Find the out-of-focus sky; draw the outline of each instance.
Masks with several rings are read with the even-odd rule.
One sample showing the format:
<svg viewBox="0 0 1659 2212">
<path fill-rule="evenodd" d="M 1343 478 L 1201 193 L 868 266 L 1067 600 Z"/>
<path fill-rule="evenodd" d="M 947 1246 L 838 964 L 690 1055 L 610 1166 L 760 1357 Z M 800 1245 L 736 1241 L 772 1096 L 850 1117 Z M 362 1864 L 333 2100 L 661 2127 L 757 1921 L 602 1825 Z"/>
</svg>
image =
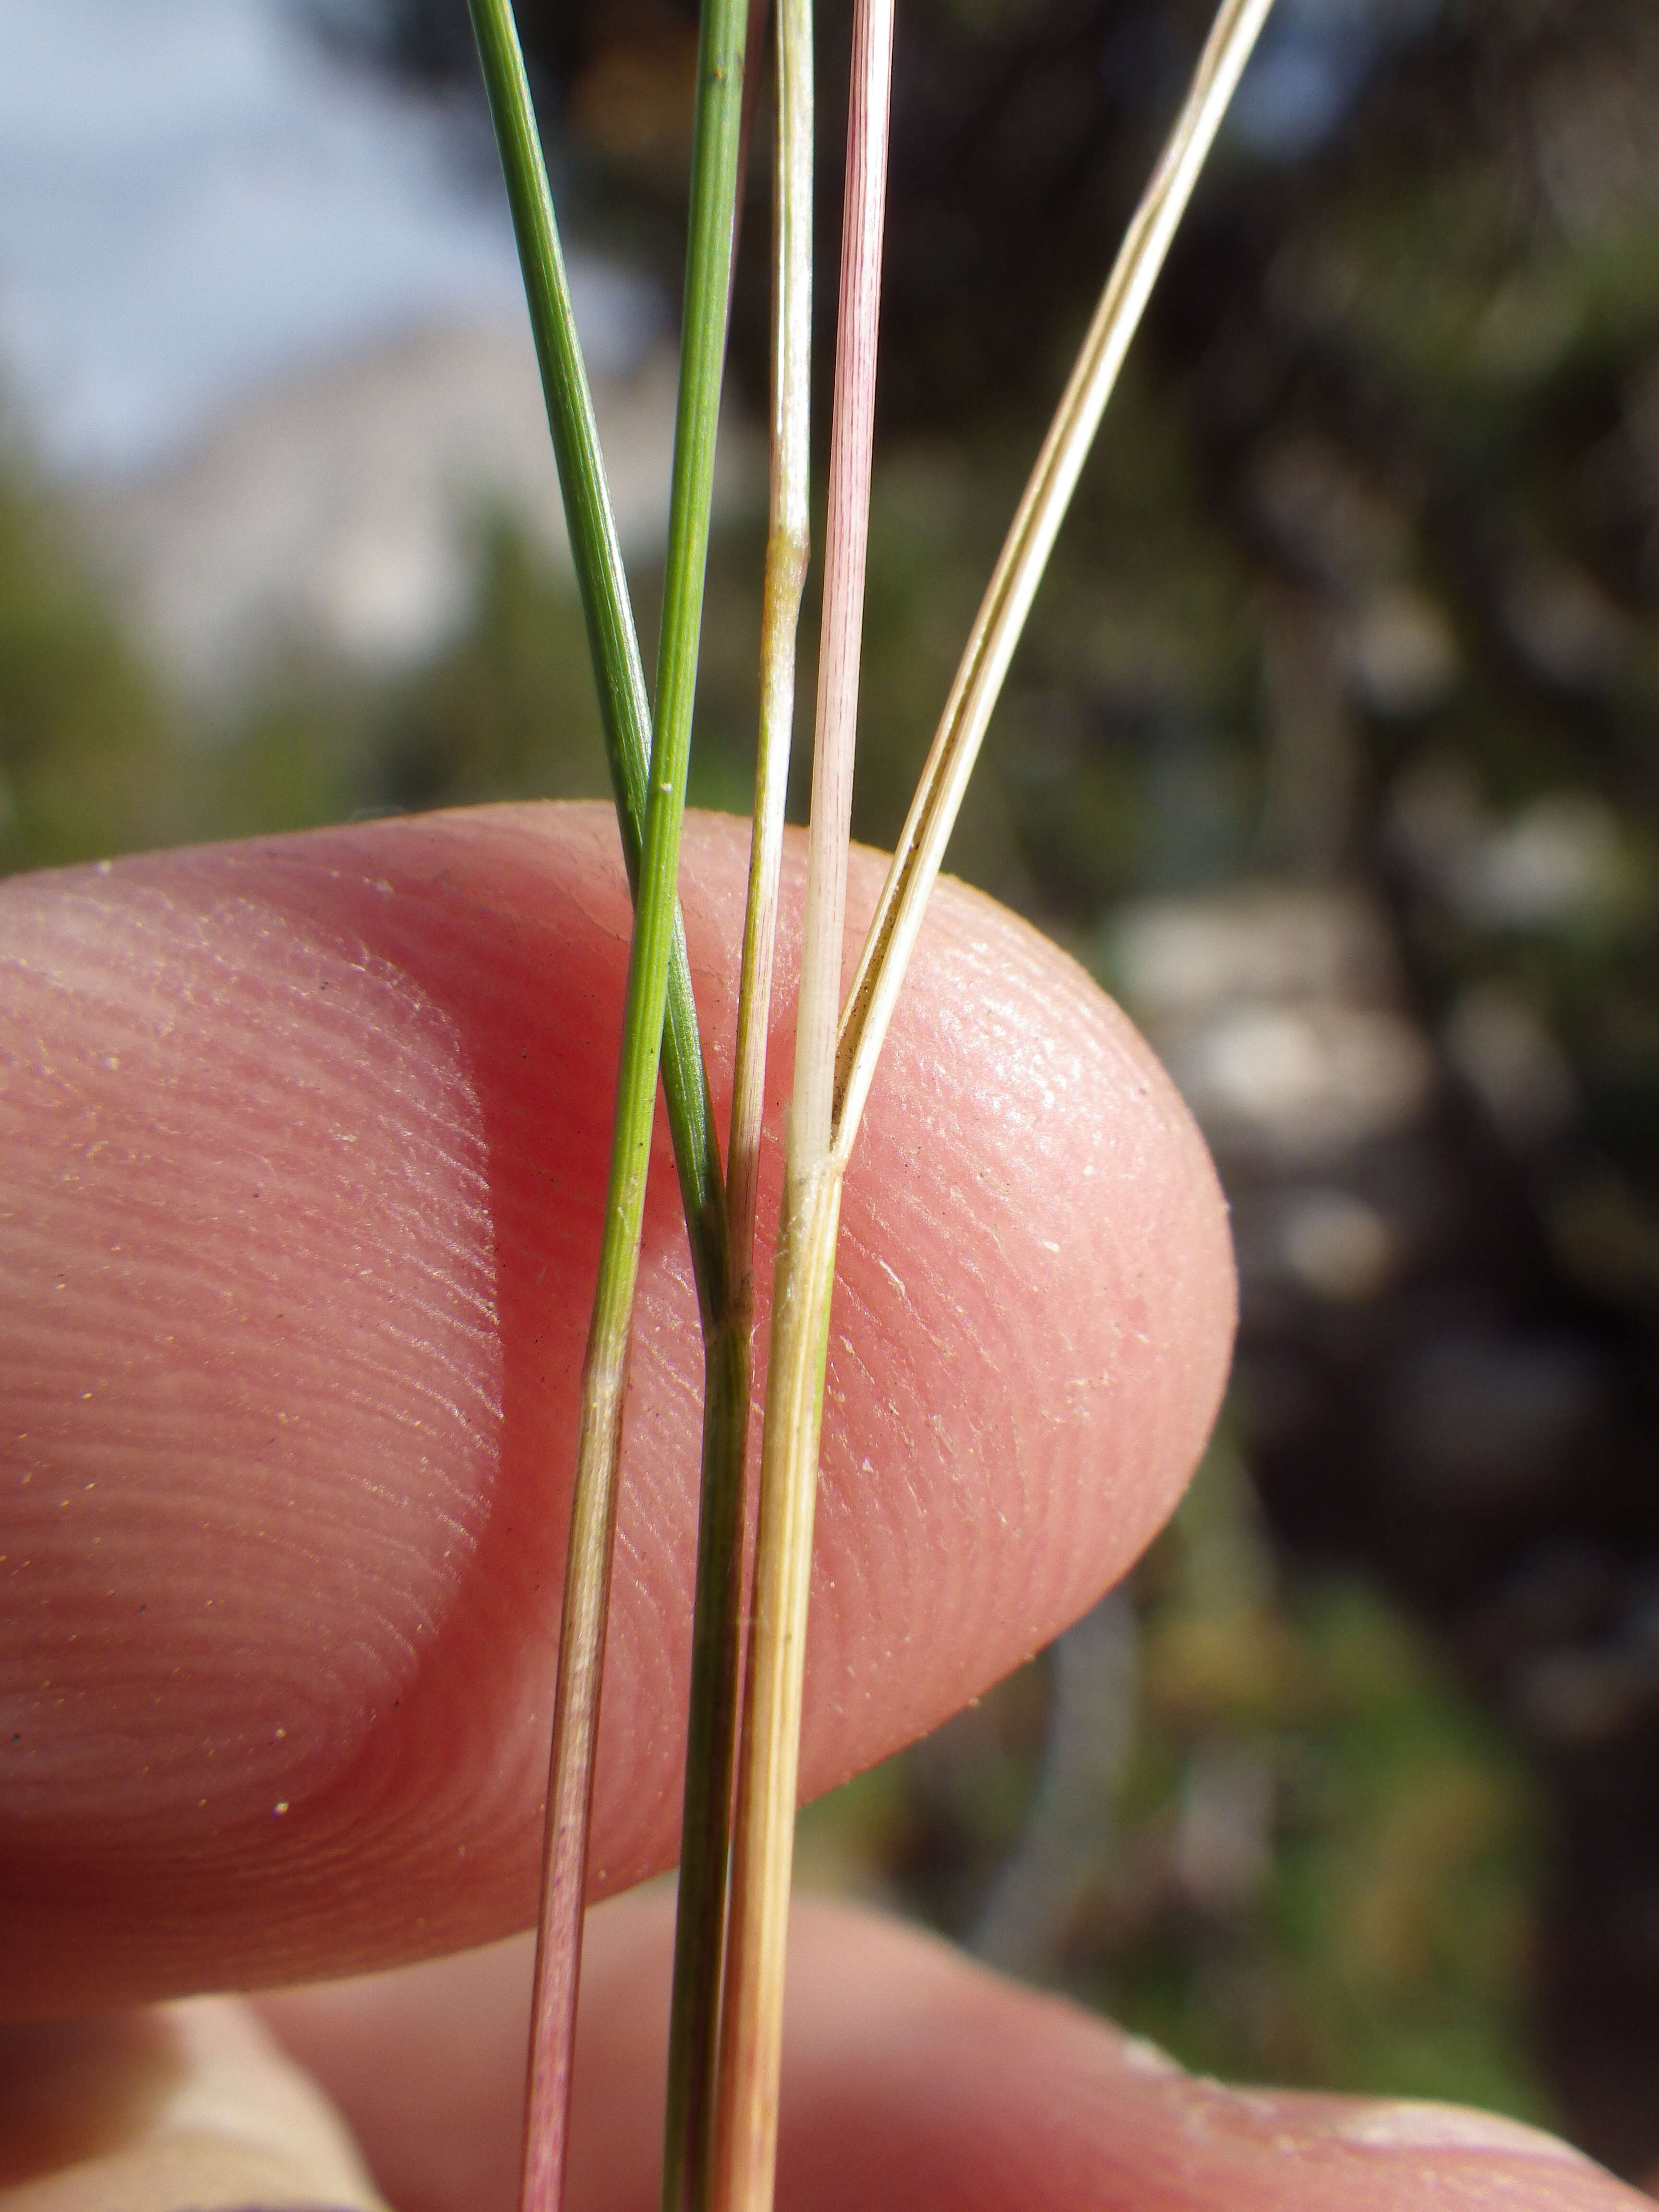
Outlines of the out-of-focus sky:
<svg viewBox="0 0 1659 2212">
<path fill-rule="evenodd" d="M 518 319 L 523 313 L 510 227 L 489 161 L 470 159 L 451 111 L 337 58 L 308 27 L 299 0 L 4 0 L 0 8 L 0 401 L 50 466 L 70 476 L 142 472 L 167 461 L 237 403 L 285 375 L 422 324 Z M 1234 138 L 1261 159 L 1295 159 L 1337 126 L 1369 70 L 1389 46 L 1426 27 L 1439 0 L 1281 0 L 1234 114 Z M 575 257 L 571 276 L 593 369 L 624 371 L 660 332 L 667 309 L 654 290 L 613 267 Z"/>
<path fill-rule="evenodd" d="M 1311 152 L 1341 125 L 1373 70 L 1391 51 L 1427 31 L 1440 13 L 1441 0 L 1275 0 L 1274 9 L 1231 112 L 1230 126 L 1234 138 L 1265 161 L 1289 162 Z"/>
<path fill-rule="evenodd" d="M 287 374 L 422 323 L 521 319 L 520 282 L 506 207 L 484 164 L 466 161 L 446 111 L 335 58 L 308 33 L 293 0 L 6 0 L 0 7 L 0 398 L 47 465 L 72 476 L 143 471 L 168 459 L 241 398 Z M 571 275 L 594 369 L 624 369 L 661 327 L 656 295 L 614 270 L 577 260 Z"/>
</svg>

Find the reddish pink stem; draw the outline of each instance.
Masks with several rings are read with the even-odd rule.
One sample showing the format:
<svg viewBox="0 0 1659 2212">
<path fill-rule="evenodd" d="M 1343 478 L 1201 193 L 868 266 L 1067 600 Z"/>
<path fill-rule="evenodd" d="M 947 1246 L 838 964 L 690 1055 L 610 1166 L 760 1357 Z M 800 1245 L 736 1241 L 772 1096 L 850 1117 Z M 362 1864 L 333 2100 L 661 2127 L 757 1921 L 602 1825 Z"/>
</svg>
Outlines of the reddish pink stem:
<svg viewBox="0 0 1659 2212">
<path fill-rule="evenodd" d="M 858 0 L 855 14 L 811 820 L 792 1130 L 801 1163 L 830 1149 L 843 931 L 871 488 L 893 27 L 893 0 Z"/>
</svg>

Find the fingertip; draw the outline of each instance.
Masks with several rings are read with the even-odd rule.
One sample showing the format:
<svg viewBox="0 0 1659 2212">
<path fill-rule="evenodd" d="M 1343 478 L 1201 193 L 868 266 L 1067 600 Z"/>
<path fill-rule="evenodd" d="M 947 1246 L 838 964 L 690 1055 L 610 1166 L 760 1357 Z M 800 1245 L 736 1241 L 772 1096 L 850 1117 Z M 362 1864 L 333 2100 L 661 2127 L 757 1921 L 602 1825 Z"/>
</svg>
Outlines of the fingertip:
<svg viewBox="0 0 1659 2212">
<path fill-rule="evenodd" d="M 423 817 L 15 880 L 3 886 L 9 978 L 0 1365 L 6 1468 L 0 1656 L 14 1690 L 0 1841 L 0 2000 L 21 2013 L 356 1969 L 496 1936 L 532 1913 L 565 1506 L 603 1194 L 629 915 L 613 825 L 604 809 L 541 807 Z M 849 1176 L 830 1364 L 802 1779 L 817 1790 L 921 1732 L 1054 1635 L 1132 1560 L 1187 1478 L 1222 1387 L 1233 1310 L 1224 1212 L 1201 1140 L 1144 1044 L 1079 968 L 992 902 L 942 885 Z M 598 1887 L 623 1887 L 673 1856 L 688 1656 L 701 1368 L 685 1238 L 659 1128 L 642 1258 L 595 1828 Z M 744 827 L 702 818 L 687 825 L 684 901 L 719 1111 L 724 1118 Z M 775 1194 L 793 1010 L 792 847 L 763 1194 Z M 854 898 L 873 902 L 880 862 L 855 856 Z"/>
<path fill-rule="evenodd" d="M 1188 2075 L 1161 2052 L 1067 2001 L 1009 1984 L 922 1931 L 843 1904 L 806 1901 L 792 1914 L 776 2201 L 790 2212 L 1634 2212 L 1645 2200 L 1558 2139 L 1498 2115 L 1442 2105 L 1229 2087 Z M 413 2212 L 510 2212 L 516 2166 L 529 1971 L 527 1947 L 501 1947 L 476 1959 L 439 1962 L 352 1989 L 307 1991 L 277 2002 L 276 2027 L 342 2106 L 388 2196 Z M 647 2212 L 657 2203 L 674 1899 L 663 1887 L 614 1901 L 590 1916 L 577 2049 L 569 2201 L 574 2212 Z"/>
<path fill-rule="evenodd" d="M 1242 2212 L 1395 2212 L 1431 2203 L 1450 2212 L 1618 2212 L 1637 2196 L 1560 2140 L 1502 2117 L 1453 2106 L 1235 2087 L 1188 2075 L 1160 2052 L 1067 2002 L 1010 1984 L 918 1931 L 832 1906 L 807 1907 L 793 1930 L 780 2197 L 795 2212 L 855 2204 L 929 2212 L 1197 2212 L 1220 2203 Z"/>
</svg>

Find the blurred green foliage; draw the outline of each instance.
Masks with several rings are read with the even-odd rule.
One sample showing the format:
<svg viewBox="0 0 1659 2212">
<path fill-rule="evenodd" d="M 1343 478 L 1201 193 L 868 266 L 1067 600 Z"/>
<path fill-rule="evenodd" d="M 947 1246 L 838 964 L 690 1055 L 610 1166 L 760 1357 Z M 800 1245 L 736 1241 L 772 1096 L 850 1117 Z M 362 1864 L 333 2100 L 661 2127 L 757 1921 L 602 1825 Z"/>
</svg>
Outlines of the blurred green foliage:
<svg viewBox="0 0 1659 2212">
<path fill-rule="evenodd" d="M 287 831 L 380 813 L 526 796 L 603 796 L 605 770 L 579 606 L 568 577 L 505 523 L 479 542 L 475 611 L 463 633 L 419 668 L 381 679 L 300 652 L 271 661 L 246 694 L 208 708 L 182 696 L 128 630 L 80 553 L 72 520 L 15 465 L 0 477 L 0 862 L 7 872 L 174 843 Z"/>
<path fill-rule="evenodd" d="M 58 518 L 19 465 L 0 472 L 0 867 L 7 871 L 94 857 L 165 840 L 173 828 L 178 757 L 164 695 L 124 635 L 112 611 L 81 572 Z"/>
<path fill-rule="evenodd" d="M 1124 1795 L 1127 1836 L 1154 1838 L 1193 1815 L 1194 1782 L 1218 1762 L 1258 1760 L 1267 1815 L 1261 1859 L 1218 1910 L 1188 1903 L 1161 1929 L 1132 1929 L 1105 1946 L 1096 1994 L 1203 2069 L 1379 2094 L 1449 2097 L 1537 2119 L 1551 2118 L 1525 2035 L 1543 1836 L 1538 1789 L 1516 1753 L 1452 1680 L 1426 1638 L 1374 1590 L 1350 1579 L 1299 1578 L 1279 1589 L 1240 1468 L 1218 1453 L 1143 1571 L 1145 1714 Z"/>
<path fill-rule="evenodd" d="M 1093 1729 L 1128 1746 L 1091 1837 L 1054 1887 L 1041 1934 L 1013 1963 L 1103 2009 L 1200 2072 L 1345 2092 L 1461 2100 L 1541 2124 L 1560 2124 L 1528 2034 L 1546 1826 L 1537 1781 L 1416 1627 L 1374 1589 L 1349 1577 L 1280 1574 L 1237 1458 L 1218 1446 L 1133 1584 L 1138 1664 L 1124 1680 L 1096 1684 Z M 803 1812 L 799 1868 L 806 1882 L 866 1894 L 914 1913 L 969 1946 L 986 1940 L 1011 1856 L 1041 1823 L 1065 1749 L 1053 1711 L 1054 1660 L 1045 1655 L 921 1744 Z M 1127 1687 L 1128 1712 L 1109 1710 Z"/>
</svg>

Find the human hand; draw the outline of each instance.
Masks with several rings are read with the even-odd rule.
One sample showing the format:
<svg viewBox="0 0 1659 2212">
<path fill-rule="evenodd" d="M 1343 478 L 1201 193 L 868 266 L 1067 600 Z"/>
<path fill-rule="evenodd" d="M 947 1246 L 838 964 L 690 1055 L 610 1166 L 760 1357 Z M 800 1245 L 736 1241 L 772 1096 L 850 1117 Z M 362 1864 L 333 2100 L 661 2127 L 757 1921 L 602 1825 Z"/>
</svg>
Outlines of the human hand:
<svg viewBox="0 0 1659 2212">
<path fill-rule="evenodd" d="M 13 2021 L 109 2012 L 187 1993 L 378 1970 L 499 1936 L 530 1917 L 577 1380 L 597 1240 L 629 917 L 602 810 L 507 809 L 141 860 L 0 886 L 9 1042 L 0 1263 L 5 1785 L 0 1812 L 0 2000 Z M 1224 1215 L 1203 1147 L 1146 1050 L 1078 969 L 981 899 L 945 891 L 878 1085 L 846 1197 L 826 1419 L 801 1778 L 816 1791 L 921 1733 L 1053 1635 L 1123 1571 L 1174 1503 L 1215 1411 L 1232 1319 Z M 1628 2195 L 1585 2165 L 1494 2123 L 1219 2092 L 1158 2069 L 1098 2022 L 989 1981 L 923 1939 L 822 1907 L 801 1918 L 782 2155 L 784 2205 L 1615 2205 Z M 684 1237 L 665 1146 L 647 1219 L 594 1830 L 595 1893 L 624 1887 L 672 1857 L 687 1658 L 699 1360 Z M 270 2016 L 357 2122 L 382 2183 L 408 2212 L 509 2202 L 526 2002 L 520 1948 L 269 2002 Z M 258 2166 L 145 2159 L 167 2066 L 237 2047 L 262 2129 L 324 2143 L 328 2126 L 259 2057 L 246 2014 L 185 2010 L 85 2031 L 12 2031 L 0 2208 L 275 2202 Z M 651 1898 L 600 1913 L 585 1993 L 578 2205 L 647 2203 L 659 2092 L 666 1918 Z M 724 1097 L 746 829 L 708 821 L 688 830 L 684 902 L 717 1097 Z M 283 2203 L 341 2199 L 338 2147 L 277 2163 Z"/>
</svg>

